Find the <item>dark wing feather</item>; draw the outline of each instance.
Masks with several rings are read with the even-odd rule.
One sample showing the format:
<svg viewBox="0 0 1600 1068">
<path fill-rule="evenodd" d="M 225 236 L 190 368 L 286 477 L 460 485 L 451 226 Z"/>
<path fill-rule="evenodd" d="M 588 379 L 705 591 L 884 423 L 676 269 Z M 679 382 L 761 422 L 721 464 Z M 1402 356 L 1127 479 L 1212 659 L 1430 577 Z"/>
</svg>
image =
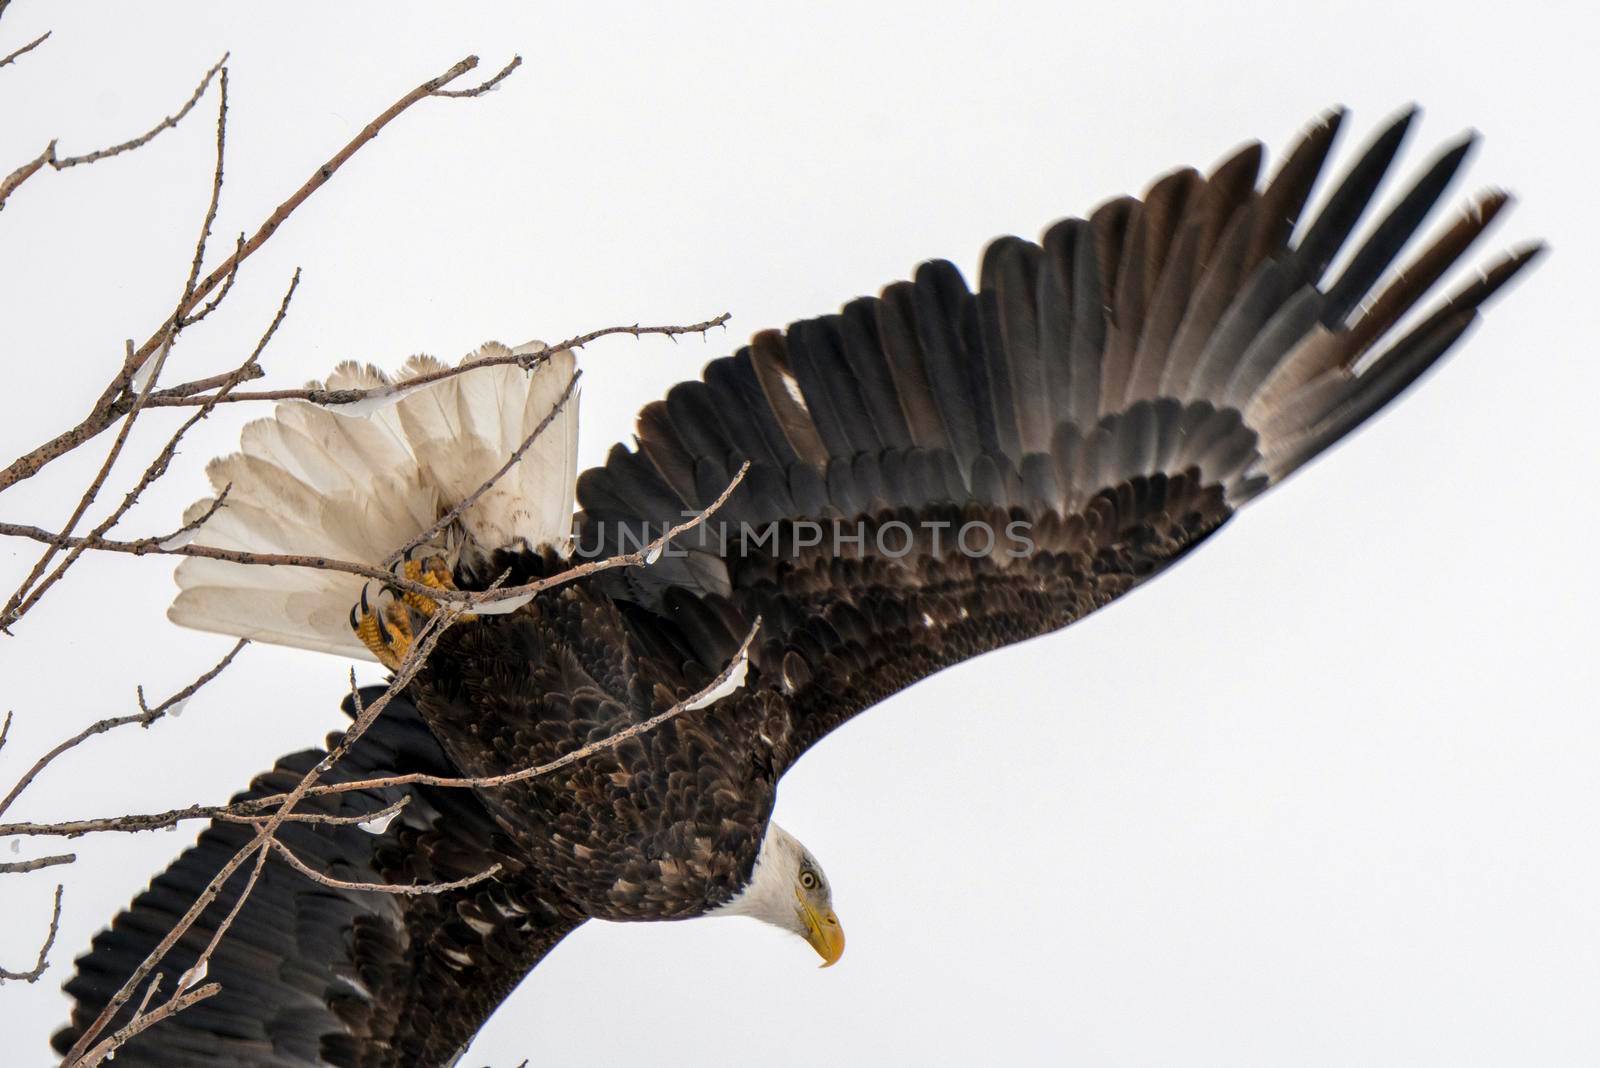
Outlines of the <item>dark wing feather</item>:
<svg viewBox="0 0 1600 1068">
<path fill-rule="evenodd" d="M 207 977 L 221 984 L 221 993 L 147 1029 L 118 1051 L 115 1064 L 167 1068 L 309 1068 L 328 1064 L 365 1068 L 407 1068 L 448 1063 L 538 960 L 579 923 L 555 914 L 519 875 L 514 853 L 472 791 L 409 787 L 307 798 L 300 810 L 340 816 L 375 811 L 409 794 L 411 801 L 381 835 L 350 825 L 286 823 L 279 837 L 307 863 L 339 879 L 360 882 L 451 881 L 502 863 L 504 876 L 442 894 L 407 896 L 333 889 L 309 880 L 275 856 L 267 862 L 255 890 L 210 960 Z M 76 1000 L 71 1021 L 52 1041 L 64 1053 L 219 870 L 254 834 L 249 825 L 216 821 L 99 936 L 64 989 Z M 457 775 L 412 705 L 397 698 L 323 781 L 344 781 L 411 772 Z M 170 994 L 236 901 L 246 881 L 248 867 L 235 873 L 221 894 L 159 966 L 162 998 Z M 313 750 L 287 756 L 235 800 L 287 791 L 326 754 Z M 382 690 L 372 687 L 362 695 L 369 702 Z M 127 1008 L 110 1028 L 126 1023 Z"/>
<path fill-rule="evenodd" d="M 767 705 L 773 692 L 788 700 L 792 725 L 780 759 L 791 759 L 849 716 L 943 666 L 1068 624 L 1156 575 L 1221 526 L 1242 504 L 1283 479 L 1388 404 L 1438 360 L 1476 319 L 1478 307 L 1538 252 L 1530 248 L 1502 262 L 1374 356 L 1370 354 L 1459 258 L 1506 200 L 1487 195 L 1408 264 L 1396 263 L 1465 156 L 1468 141 L 1452 146 L 1427 169 L 1325 288 L 1317 284 L 1370 207 L 1414 114 L 1392 121 L 1350 167 L 1297 241 L 1292 237 L 1343 115 L 1337 111 L 1311 127 L 1263 191 L 1254 187 L 1262 158 L 1258 144 L 1235 153 L 1206 178 L 1182 169 L 1154 184 L 1143 202 L 1125 197 L 1049 229 L 1040 245 L 1005 237 L 988 246 L 976 295 L 944 260 L 847 307 L 844 316 L 790 326 L 798 389 L 778 394 L 770 416 L 800 448 L 779 473 L 789 489 L 789 508 L 741 508 L 739 520 L 773 528 L 760 536 L 724 530 L 702 557 L 702 578 L 687 588 L 664 566 L 596 577 L 601 588 L 648 611 L 683 617 L 686 596 L 715 606 L 727 649 L 698 640 L 701 657 L 727 656 L 741 628 L 727 620 L 765 620 L 745 692 Z M 694 470 L 698 457 L 675 454 L 697 435 L 661 425 L 655 406 L 639 422 L 642 447 L 664 470 Z M 615 494 L 591 497 L 580 483 L 581 528 L 617 511 Z M 769 454 L 748 451 L 724 461 L 752 460 L 751 479 L 768 477 Z M 634 500 L 636 523 L 660 523 L 648 494 Z"/>
</svg>

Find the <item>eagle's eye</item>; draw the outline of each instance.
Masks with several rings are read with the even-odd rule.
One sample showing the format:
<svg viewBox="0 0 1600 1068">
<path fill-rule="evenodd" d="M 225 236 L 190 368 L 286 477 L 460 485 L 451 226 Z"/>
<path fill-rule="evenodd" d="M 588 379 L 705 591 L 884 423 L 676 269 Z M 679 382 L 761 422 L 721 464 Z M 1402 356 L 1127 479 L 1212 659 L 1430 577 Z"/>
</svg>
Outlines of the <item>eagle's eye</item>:
<svg viewBox="0 0 1600 1068">
<path fill-rule="evenodd" d="M 820 884 L 820 881 L 815 873 L 809 870 L 802 870 L 800 876 L 800 882 L 802 887 L 808 891 L 817 889 Z"/>
</svg>

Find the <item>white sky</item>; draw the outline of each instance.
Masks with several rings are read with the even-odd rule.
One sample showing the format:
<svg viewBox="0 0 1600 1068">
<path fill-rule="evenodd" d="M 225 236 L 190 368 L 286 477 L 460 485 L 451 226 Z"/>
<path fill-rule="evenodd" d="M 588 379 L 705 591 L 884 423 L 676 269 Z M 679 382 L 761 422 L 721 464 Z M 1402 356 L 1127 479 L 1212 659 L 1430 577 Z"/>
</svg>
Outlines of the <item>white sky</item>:
<svg viewBox="0 0 1600 1068">
<path fill-rule="evenodd" d="M 273 382 L 294 385 L 347 356 L 393 364 L 417 350 L 455 357 L 485 339 L 557 338 L 612 323 L 736 318 L 707 344 L 617 341 L 584 352 L 583 463 L 598 461 L 643 404 L 756 330 L 829 310 L 942 254 L 972 273 L 983 241 L 1080 212 L 1179 163 L 1207 164 L 1252 135 L 1279 149 L 1325 105 L 1350 104 L 1356 139 L 1407 100 L 1428 106 L 1406 161 L 1471 125 L 1487 138 L 1459 190 L 1504 184 L 1521 198 L 1479 253 L 1543 235 L 1555 253 L 1491 311 L 1459 356 L 1390 415 L 1262 503 L 1155 587 L 1080 626 L 944 674 L 863 715 L 786 778 L 777 815 L 826 865 L 851 945 L 841 967 L 819 973 L 810 949 L 747 921 L 585 927 L 558 948 L 491 1021 L 464 1065 L 1041 1063 L 1250 1065 L 1588 1063 L 1600 1062 L 1600 863 L 1596 857 L 1595 489 L 1594 68 L 1600 33 L 1586 6 L 1419 4 L 1072 5 L 668 5 L 125 4 L 16 2 L 0 27 L 0 53 L 49 28 L 55 37 L 0 75 L 0 172 L 59 136 L 63 153 L 121 140 L 172 110 L 221 51 L 232 49 L 230 151 L 218 253 L 394 97 L 472 51 L 492 70 L 518 51 L 530 62 L 488 99 L 424 102 L 366 149 L 248 265 L 225 312 L 185 337 L 171 374 L 211 374 L 234 366 L 267 320 L 294 265 L 306 268 L 296 308 L 266 358 Z M 203 112 L 138 155 L 29 182 L 0 215 L 0 459 L 16 455 L 79 416 L 118 361 L 124 337 L 145 338 L 180 288 L 209 180 L 212 118 Z M 344 663 L 256 646 L 176 722 L 90 743 L 44 775 L 7 818 L 74 818 L 220 800 L 278 757 L 338 727 Z M 16 710 L 0 784 L 88 721 L 131 710 L 135 682 L 164 695 L 216 660 L 228 642 L 168 626 L 169 564 L 119 557 L 85 562 L 0 648 L 1 707 Z M 46 1064 L 71 958 L 194 834 L 79 840 L 54 965 L 43 983 L 0 989 L 6 1063 Z M 237 441 L 239 411 L 209 420 L 124 530 L 162 532 L 203 489 L 202 462 Z M 32 961 L 58 870 L 0 879 L 0 957 L 12 969 Z M 60 523 L 107 440 L 0 500 L 5 520 Z M 0 542 L 5 591 L 34 559 L 33 546 Z"/>
</svg>

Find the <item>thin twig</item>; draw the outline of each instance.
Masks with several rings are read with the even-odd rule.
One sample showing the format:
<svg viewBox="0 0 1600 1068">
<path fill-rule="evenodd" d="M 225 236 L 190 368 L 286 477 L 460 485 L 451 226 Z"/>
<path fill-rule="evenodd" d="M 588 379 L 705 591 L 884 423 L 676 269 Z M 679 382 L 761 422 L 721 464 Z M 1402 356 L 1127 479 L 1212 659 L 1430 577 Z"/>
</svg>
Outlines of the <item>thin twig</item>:
<svg viewBox="0 0 1600 1068">
<path fill-rule="evenodd" d="M 164 829 L 185 822 L 201 819 L 260 825 L 269 815 L 260 804 L 245 801 L 227 805 L 206 806 L 196 805 L 160 813 L 136 814 L 108 818 L 50 823 L 20 822 L 0 825 L 0 836 L 77 838 L 87 834 L 106 832 L 137 833 Z M 378 822 L 409 804 L 409 796 L 395 803 L 368 813 L 337 815 L 295 811 L 286 817 L 286 822 L 338 825 L 357 825 Z"/>
<path fill-rule="evenodd" d="M 366 827 L 376 824 L 383 824 L 402 810 L 411 802 L 413 796 L 408 794 L 391 804 L 371 812 L 345 815 L 299 812 L 290 813 L 286 818 L 286 822 L 300 822 L 330 825 L 353 825 Z M 266 814 L 247 815 L 225 812 L 216 817 L 223 820 L 259 824 L 266 818 Z"/>
<path fill-rule="evenodd" d="M 19 874 L 73 863 L 77 859 L 75 854 L 64 854 L 41 857 L 19 862 L 0 862 L 0 874 Z"/>
<path fill-rule="evenodd" d="M 165 118 L 153 128 L 134 138 L 108 147 L 76 156 L 62 157 L 51 156 L 50 163 L 54 169 L 59 170 L 94 162 L 134 150 L 147 144 L 162 132 L 175 127 L 194 109 L 212 81 L 223 68 L 229 56 L 226 52 L 207 72 L 183 106 L 175 113 Z"/>
<path fill-rule="evenodd" d="M 53 910 L 46 937 L 38 953 L 36 962 L 33 968 L 26 972 L 16 972 L 0 967 L 0 981 L 9 980 L 19 980 L 34 984 L 49 967 L 48 956 L 58 934 L 61 914 L 62 898 L 64 887 L 58 884 L 55 890 Z"/>
<path fill-rule="evenodd" d="M 319 884 L 332 888 L 346 890 L 384 893 L 401 896 L 423 896 L 441 893 L 470 886 L 493 877 L 501 871 L 502 867 L 498 862 L 478 873 L 455 881 L 431 883 L 399 884 L 348 881 L 339 879 L 317 871 L 306 864 L 286 845 L 274 837 L 271 841 L 272 848 L 296 870 Z"/>
<path fill-rule="evenodd" d="M 48 31 L 28 43 L 22 46 L 0 59 L 0 69 L 15 62 L 18 58 L 42 45 L 51 35 L 53 31 Z"/>
<path fill-rule="evenodd" d="M 157 974 L 151 981 L 134 1013 L 134 1018 L 143 1015 L 155 994 L 159 991 L 163 978 L 162 974 Z"/>
<path fill-rule="evenodd" d="M 240 638 L 216 665 L 152 709 L 146 706 L 142 684 L 136 687 L 136 696 L 141 712 L 141 725 L 146 728 L 176 707 L 191 699 L 198 690 L 208 684 L 224 671 L 241 651 L 250 643 L 250 639 Z"/>
<path fill-rule="evenodd" d="M 6 178 L 0 181 L 0 210 L 3 210 L 9 197 L 21 184 L 44 166 L 53 156 L 56 142 L 52 140 L 40 154 L 9 173 Z"/>
<path fill-rule="evenodd" d="M 245 234 L 241 231 L 236 241 L 234 263 L 234 268 L 225 278 L 219 291 L 197 312 L 182 319 L 181 324 L 184 328 L 197 324 L 209 316 L 228 296 L 238 273 L 239 263 L 236 254 L 245 241 Z M 226 83 L 224 71 L 224 88 Z"/>
<path fill-rule="evenodd" d="M 152 395 L 148 405 L 154 407 L 172 406 L 171 399 L 181 396 L 193 396 L 219 387 L 231 376 L 231 372 L 226 374 L 219 374 L 164 388 Z M 264 377 L 265 371 L 259 367 L 254 367 L 245 380 L 252 380 Z M 232 399 L 238 395 L 236 390 L 228 399 Z"/>
<path fill-rule="evenodd" d="M 732 316 L 724 313 L 704 321 L 687 325 L 642 326 L 638 325 L 611 326 L 569 338 L 536 353 L 517 353 L 482 358 L 466 364 L 442 368 L 379 387 L 342 389 L 294 388 L 234 392 L 218 403 L 305 401 L 331 407 L 350 404 L 374 398 L 395 395 L 481 368 L 512 364 L 528 369 L 547 361 L 552 353 L 567 349 L 577 349 L 602 338 L 623 334 L 639 338 L 648 335 L 659 335 L 671 338 L 686 334 L 703 334 L 726 324 Z M 182 407 L 204 403 L 207 398 L 197 395 L 217 385 L 215 378 L 170 387 L 154 394 L 146 404 L 150 407 Z"/>
<path fill-rule="evenodd" d="M 486 81 L 475 87 L 461 90 L 438 90 L 433 95 L 450 98 L 471 98 L 480 96 L 494 89 L 515 70 L 520 67 L 523 61 L 521 55 L 514 55 L 511 61 L 497 73 Z"/>
<path fill-rule="evenodd" d="M 184 544 L 223 507 L 232 489 L 232 482 L 225 484 L 204 511 L 172 532 L 153 539 L 160 545 Z"/>
</svg>

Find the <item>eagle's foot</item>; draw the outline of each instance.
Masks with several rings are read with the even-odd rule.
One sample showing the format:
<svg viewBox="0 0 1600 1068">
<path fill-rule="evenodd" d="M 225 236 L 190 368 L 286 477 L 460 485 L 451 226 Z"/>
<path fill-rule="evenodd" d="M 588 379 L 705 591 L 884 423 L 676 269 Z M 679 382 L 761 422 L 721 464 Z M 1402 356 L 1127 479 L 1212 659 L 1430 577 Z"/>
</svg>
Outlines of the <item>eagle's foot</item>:
<svg viewBox="0 0 1600 1068">
<path fill-rule="evenodd" d="M 364 587 L 360 601 L 350 611 L 350 625 L 360 640 L 388 668 L 396 670 L 409 652 L 416 635 L 422 627 L 439 609 L 439 601 L 413 590 L 384 585 L 377 598 L 369 598 L 369 587 Z M 406 559 L 394 568 L 396 575 L 413 583 L 439 590 L 457 589 L 450 570 L 443 558 L 436 555 L 421 559 Z"/>
</svg>

